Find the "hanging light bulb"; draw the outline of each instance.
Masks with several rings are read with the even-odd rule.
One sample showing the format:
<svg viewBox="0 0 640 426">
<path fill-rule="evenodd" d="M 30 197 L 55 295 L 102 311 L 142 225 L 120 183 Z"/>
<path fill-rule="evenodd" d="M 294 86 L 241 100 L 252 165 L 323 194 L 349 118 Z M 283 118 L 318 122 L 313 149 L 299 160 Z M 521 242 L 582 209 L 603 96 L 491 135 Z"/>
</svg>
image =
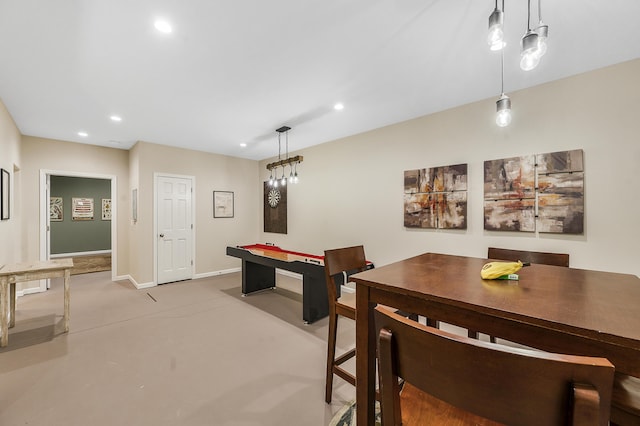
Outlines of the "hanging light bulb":
<svg viewBox="0 0 640 426">
<path fill-rule="evenodd" d="M 539 23 L 535 30 L 538 35 L 538 53 L 537 53 L 540 58 L 546 53 L 547 49 L 547 45 L 546 41 L 548 36 L 548 25 L 545 24 L 542 19 L 541 6 L 541 0 L 538 0 L 538 19 Z"/>
<path fill-rule="evenodd" d="M 487 43 L 489 44 L 491 51 L 501 50 L 505 46 L 504 37 L 504 33 L 503 20 L 504 18 L 503 11 L 499 10 L 497 4 L 497 0 L 496 1 L 495 7 L 489 18 L 489 29 L 487 39 Z"/>
<path fill-rule="evenodd" d="M 521 41 L 522 46 L 520 66 L 522 70 L 528 71 L 534 69 L 539 64 L 540 58 L 538 47 L 538 43 L 539 38 L 537 33 L 529 29 Z"/>
<path fill-rule="evenodd" d="M 273 187 L 274 184 L 273 171 L 274 170 L 270 169 L 270 175 L 269 182 L 269 186 Z"/>
<path fill-rule="evenodd" d="M 296 162 L 294 167 L 295 167 L 294 179 L 294 183 L 296 183 L 297 184 L 299 180 L 297 172 L 297 164 L 300 162 Z"/>
<path fill-rule="evenodd" d="M 511 122 L 511 102 L 509 97 L 502 92 L 501 96 L 496 103 L 497 112 L 496 119 L 496 124 L 501 127 L 507 127 Z"/>
<path fill-rule="evenodd" d="M 284 173 L 285 173 L 285 169 L 283 165 L 282 169 L 282 173 L 281 184 L 282 186 L 286 186 L 287 182 L 287 180 Z"/>
<path fill-rule="evenodd" d="M 548 36 L 548 26 L 541 21 L 536 29 L 536 33 L 538 34 L 538 50 L 537 54 L 540 59 L 546 53 L 547 49 L 547 45 L 546 41 Z"/>
<path fill-rule="evenodd" d="M 509 97 L 505 95 L 504 90 L 504 50 L 501 53 L 501 95 L 496 104 L 496 108 L 497 112 L 496 117 L 496 124 L 500 127 L 504 127 L 508 126 L 511 122 L 511 102 Z"/>
<path fill-rule="evenodd" d="M 540 59 L 538 47 L 538 34 L 534 31 L 531 30 L 530 23 L 530 0 L 528 0 L 527 27 L 527 31 L 521 41 L 521 57 L 520 66 L 522 70 L 528 71 L 534 69 L 539 63 Z"/>
<path fill-rule="evenodd" d="M 297 182 L 294 180 L 293 169 L 290 165 L 290 172 L 289 179 L 290 183 L 296 184 L 295 183 Z"/>
</svg>

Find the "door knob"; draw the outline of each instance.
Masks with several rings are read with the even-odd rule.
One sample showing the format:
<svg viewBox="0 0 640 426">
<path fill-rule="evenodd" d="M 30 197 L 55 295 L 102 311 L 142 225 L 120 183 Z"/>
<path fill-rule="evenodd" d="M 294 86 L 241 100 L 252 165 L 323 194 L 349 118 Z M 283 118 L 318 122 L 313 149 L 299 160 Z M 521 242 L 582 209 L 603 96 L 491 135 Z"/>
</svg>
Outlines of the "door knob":
<svg viewBox="0 0 640 426">
<path fill-rule="evenodd" d="M 164 234 L 162 234 L 158 235 L 162 238 L 164 238 Z"/>
</svg>

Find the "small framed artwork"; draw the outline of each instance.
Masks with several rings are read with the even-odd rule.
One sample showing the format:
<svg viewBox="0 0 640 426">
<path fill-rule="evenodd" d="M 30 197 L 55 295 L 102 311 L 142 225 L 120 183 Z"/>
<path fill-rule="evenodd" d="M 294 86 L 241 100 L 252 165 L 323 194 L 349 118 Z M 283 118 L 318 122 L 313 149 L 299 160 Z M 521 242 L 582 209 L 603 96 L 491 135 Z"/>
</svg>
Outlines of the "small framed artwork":
<svg viewBox="0 0 640 426">
<path fill-rule="evenodd" d="M 63 197 L 50 197 L 50 221 L 54 222 L 59 221 L 63 221 Z"/>
<path fill-rule="evenodd" d="M 77 221 L 89 220 L 93 220 L 94 216 L 94 202 L 93 198 L 81 198 L 72 198 L 72 220 Z"/>
<path fill-rule="evenodd" d="M 111 203 L 111 199 L 102 199 L 102 220 L 106 221 L 111 220 L 112 214 Z"/>
<path fill-rule="evenodd" d="M 234 218 L 234 192 L 228 191 L 213 191 L 213 202 L 214 218 Z"/>
<path fill-rule="evenodd" d="M 0 184 L 0 196 L 1 200 L 0 207 L 0 220 L 8 220 L 10 217 L 10 175 L 8 171 L 4 169 L 1 169 Z"/>
</svg>

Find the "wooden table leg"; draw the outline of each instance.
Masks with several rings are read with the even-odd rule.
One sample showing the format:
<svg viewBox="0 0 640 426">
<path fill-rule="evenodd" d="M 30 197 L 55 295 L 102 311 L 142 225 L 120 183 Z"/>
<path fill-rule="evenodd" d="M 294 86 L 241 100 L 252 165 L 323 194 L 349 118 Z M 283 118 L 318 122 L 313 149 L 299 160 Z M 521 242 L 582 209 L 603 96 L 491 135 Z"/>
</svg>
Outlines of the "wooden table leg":
<svg viewBox="0 0 640 426">
<path fill-rule="evenodd" d="M 64 272 L 64 331 L 67 332 L 69 331 L 69 322 L 70 300 L 70 269 L 65 269 Z"/>
<path fill-rule="evenodd" d="M 9 328 L 11 328 L 15 326 L 15 322 L 16 300 L 16 288 L 17 284 L 15 283 L 9 283 L 10 292 L 9 297 L 10 303 L 10 307 Z"/>
<path fill-rule="evenodd" d="M 0 331 L 1 335 L 0 340 L 0 347 L 4 347 L 8 345 L 8 329 L 9 321 L 8 317 L 10 308 L 9 293 L 9 286 L 8 277 L 4 276 L 5 277 L 0 277 Z"/>
<path fill-rule="evenodd" d="M 366 425 L 374 425 L 375 413 L 374 414 L 375 402 L 375 353 L 376 353 L 374 332 L 375 328 L 373 320 L 373 309 L 370 302 L 370 288 L 365 286 L 357 285 L 356 294 L 356 413 L 357 423 L 359 426 Z"/>
</svg>

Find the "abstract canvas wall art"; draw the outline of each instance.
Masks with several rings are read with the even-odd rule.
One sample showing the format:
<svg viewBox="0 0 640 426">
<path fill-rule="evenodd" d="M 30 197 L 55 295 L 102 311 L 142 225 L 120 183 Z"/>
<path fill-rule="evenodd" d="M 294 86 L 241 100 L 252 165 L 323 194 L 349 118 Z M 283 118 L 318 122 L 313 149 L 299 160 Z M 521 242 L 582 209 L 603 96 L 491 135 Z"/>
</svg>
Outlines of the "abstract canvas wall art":
<svg viewBox="0 0 640 426">
<path fill-rule="evenodd" d="M 484 229 L 494 231 L 504 231 L 535 232 L 535 198 L 527 199 L 484 200 Z"/>
<path fill-rule="evenodd" d="M 582 150 L 572 150 L 496 160 L 484 161 L 484 229 L 492 231 L 509 231 L 580 234 L 584 229 L 584 179 L 583 154 Z"/>
<path fill-rule="evenodd" d="M 484 166 L 484 229 L 494 231 L 508 231 L 535 232 L 535 156 L 527 156 L 485 161 Z"/>
<path fill-rule="evenodd" d="M 542 154 L 538 154 L 536 164 L 537 162 L 537 174 L 556 173 L 564 173 L 584 170 L 583 163 L 583 150 L 573 150 L 571 151 L 565 151 Z"/>
<path fill-rule="evenodd" d="M 450 229 L 466 229 L 467 203 L 467 163 L 448 166 L 404 171 L 404 226 L 415 228 Z"/>
<path fill-rule="evenodd" d="M 583 150 L 571 150 L 537 155 L 538 187 L 538 232 L 547 233 L 580 234 L 584 232 L 584 183 Z"/>
<path fill-rule="evenodd" d="M 535 156 L 526 156 L 524 157 L 516 157 L 504 159 L 484 161 L 484 199 L 522 199 L 535 197 Z"/>
<path fill-rule="evenodd" d="M 439 203 L 439 227 L 443 229 L 467 229 L 467 191 L 454 191 L 448 193 L 438 194 L 443 198 Z"/>
</svg>

